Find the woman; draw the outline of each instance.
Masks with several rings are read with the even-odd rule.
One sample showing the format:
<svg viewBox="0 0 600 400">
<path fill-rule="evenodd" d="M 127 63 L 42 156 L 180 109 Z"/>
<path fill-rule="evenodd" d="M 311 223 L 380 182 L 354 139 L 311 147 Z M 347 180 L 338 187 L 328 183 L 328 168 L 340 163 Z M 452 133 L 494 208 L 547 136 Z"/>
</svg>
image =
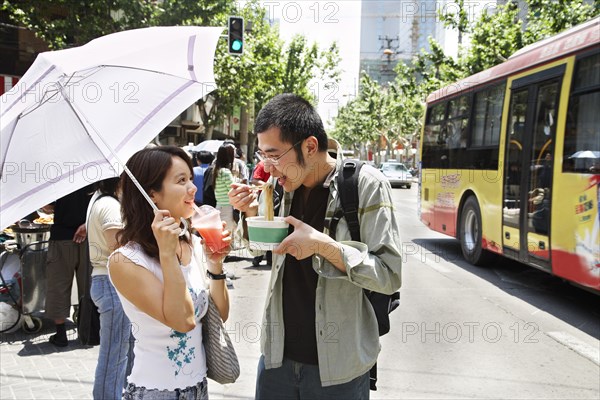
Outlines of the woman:
<svg viewBox="0 0 600 400">
<path fill-rule="evenodd" d="M 206 382 L 206 359 L 202 342 L 201 319 L 207 311 L 209 294 L 224 321 L 229 314 L 229 298 L 223 274 L 223 253 L 214 254 L 205 246 L 198 246 L 198 239 L 187 231 L 181 236 L 180 218 L 188 219 L 192 216 L 196 188 L 193 184 L 193 170 L 190 159 L 184 151 L 174 146 L 160 146 L 142 150 L 132 156 L 127 165 L 159 210 L 153 214 L 150 206 L 126 174 L 121 177 L 122 198 L 121 205 L 124 227 L 118 237 L 120 247 L 109 259 L 109 275 L 121 299 L 125 312 L 133 324 L 136 341 L 134 350 L 135 362 L 124 397 L 126 399 L 208 398 Z M 207 293 L 202 273 L 204 269 L 210 278 Z M 231 242 L 229 231 L 223 231 L 223 240 Z"/>
<path fill-rule="evenodd" d="M 231 188 L 231 184 L 235 182 L 232 170 L 235 157 L 235 148 L 232 144 L 225 143 L 218 150 L 212 177 L 216 201 L 216 207 L 221 213 L 221 218 L 227 225 L 227 229 L 231 232 L 235 232 L 236 224 L 233 214 L 233 208 L 229 201 L 228 193 Z"/>
<path fill-rule="evenodd" d="M 89 204 L 87 214 L 87 227 L 90 261 L 92 266 L 90 295 L 98 309 L 100 316 L 100 348 L 93 389 L 93 399 L 114 399 L 121 398 L 127 374 L 131 369 L 132 362 L 130 353 L 131 324 L 124 312 L 117 294 L 108 277 L 107 263 L 109 255 L 114 251 L 117 246 L 116 234 L 122 227 L 120 205 L 116 195 L 119 178 L 111 178 L 99 182 L 94 185 L 95 192 Z"/>
</svg>

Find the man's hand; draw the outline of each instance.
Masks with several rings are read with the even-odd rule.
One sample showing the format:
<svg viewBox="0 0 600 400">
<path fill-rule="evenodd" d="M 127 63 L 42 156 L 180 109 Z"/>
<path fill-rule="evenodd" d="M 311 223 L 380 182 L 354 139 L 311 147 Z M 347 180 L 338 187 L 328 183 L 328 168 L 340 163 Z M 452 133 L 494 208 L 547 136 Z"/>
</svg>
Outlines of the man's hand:
<svg viewBox="0 0 600 400">
<path fill-rule="evenodd" d="M 275 254 L 289 254 L 299 260 L 309 257 L 316 253 L 319 253 L 319 247 L 321 243 L 332 242 L 332 239 L 323 233 L 318 231 L 309 225 L 291 216 L 287 216 L 284 220 L 294 227 L 294 231 L 281 242 L 273 251 Z"/>
<path fill-rule="evenodd" d="M 339 270 L 345 273 L 346 269 L 343 259 L 341 246 L 329 236 L 322 232 L 318 231 L 309 225 L 291 216 L 287 216 L 284 220 L 294 227 L 293 233 L 286 237 L 273 251 L 276 254 L 289 254 L 295 258 L 301 260 L 316 254 L 320 255 L 326 259 Z"/>
<path fill-rule="evenodd" d="M 87 234 L 85 223 L 81 225 L 77 228 L 77 229 L 72 240 L 76 243 L 80 244 L 84 242 L 86 238 Z"/>
<path fill-rule="evenodd" d="M 257 195 L 250 185 L 236 183 L 231 184 L 231 189 L 228 193 L 229 201 L 233 207 L 241 212 L 244 212 L 248 216 L 256 216 L 258 213 L 258 204 Z"/>
</svg>

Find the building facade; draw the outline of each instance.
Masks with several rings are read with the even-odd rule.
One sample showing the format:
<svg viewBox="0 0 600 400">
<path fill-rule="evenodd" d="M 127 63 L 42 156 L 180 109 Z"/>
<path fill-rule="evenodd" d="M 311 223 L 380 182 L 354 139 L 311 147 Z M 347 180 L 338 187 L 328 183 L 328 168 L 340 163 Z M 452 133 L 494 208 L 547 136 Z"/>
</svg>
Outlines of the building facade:
<svg viewBox="0 0 600 400">
<path fill-rule="evenodd" d="M 447 0 L 362 0 L 361 15 L 360 66 L 360 71 L 364 71 L 380 83 L 384 84 L 394 79 L 394 68 L 399 61 L 407 62 L 422 50 L 430 51 L 429 38 L 433 38 L 444 47 L 449 31 L 438 18 L 438 13 L 448 8 L 451 2 Z"/>
</svg>

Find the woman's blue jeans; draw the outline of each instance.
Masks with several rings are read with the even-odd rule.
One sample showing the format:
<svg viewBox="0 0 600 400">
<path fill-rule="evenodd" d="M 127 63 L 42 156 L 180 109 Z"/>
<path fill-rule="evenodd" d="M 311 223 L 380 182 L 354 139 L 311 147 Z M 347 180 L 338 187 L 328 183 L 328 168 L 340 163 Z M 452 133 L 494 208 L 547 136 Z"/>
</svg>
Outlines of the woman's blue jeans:
<svg viewBox="0 0 600 400">
<path fill-rule="evenodd" d="M 93 399 L 122 399 L 122 392 L 126 384 L 126 377 L 130 374 L 133 363 L 133 338 L 131 334 L 131 324 L 124 312 L 120 301 L 115 289 L 109 280 L 108 275 L 98 275 L 93 277 L 90 291 L 92 299 L 98 308 L 100 315 L 100 345 L 98 361 L 95 373 L 95 378 L 93 390 Z"/>
</svg>

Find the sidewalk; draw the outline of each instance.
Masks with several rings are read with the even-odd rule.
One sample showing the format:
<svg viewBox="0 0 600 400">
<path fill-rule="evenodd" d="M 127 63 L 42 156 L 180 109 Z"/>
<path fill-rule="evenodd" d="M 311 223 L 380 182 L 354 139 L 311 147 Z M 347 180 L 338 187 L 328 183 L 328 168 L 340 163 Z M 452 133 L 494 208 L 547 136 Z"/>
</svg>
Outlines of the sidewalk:
<svg viewBox="0 0 600 400">
<path fill-rule="evenodd" d="M 44 319 L 44 324 L 40 332 L 28 335 L 21 330 L 10 334 L 0 334 L 0 399 L 91 399 L 95 369 L 99 348 L 83 346 L 78 343 L 75 326 L 71 321 L 67 321 L 67 334 L 71 343 L 65 348 L 58 348 L 48 343 L 49 336 L 54 333 L 52 322 Z M 211 399 L 250 399 L 254 397 L 254 392 L 257 360 L 260 354 L 260 344 L 259 331 L 270 268 L 263 265 L 257 268 L 252 268 L 250 256 L 237 251 L 235 261 L 226 263 L 227 271 L 235 274 L 234 286 L 230 289 L 231 305 L 229 321 L 226 325 L 236 349 L 240 363 L 241 375 L 236 384 L 222 385 L 209 381 L 209 395 Z"/>
</svg>

